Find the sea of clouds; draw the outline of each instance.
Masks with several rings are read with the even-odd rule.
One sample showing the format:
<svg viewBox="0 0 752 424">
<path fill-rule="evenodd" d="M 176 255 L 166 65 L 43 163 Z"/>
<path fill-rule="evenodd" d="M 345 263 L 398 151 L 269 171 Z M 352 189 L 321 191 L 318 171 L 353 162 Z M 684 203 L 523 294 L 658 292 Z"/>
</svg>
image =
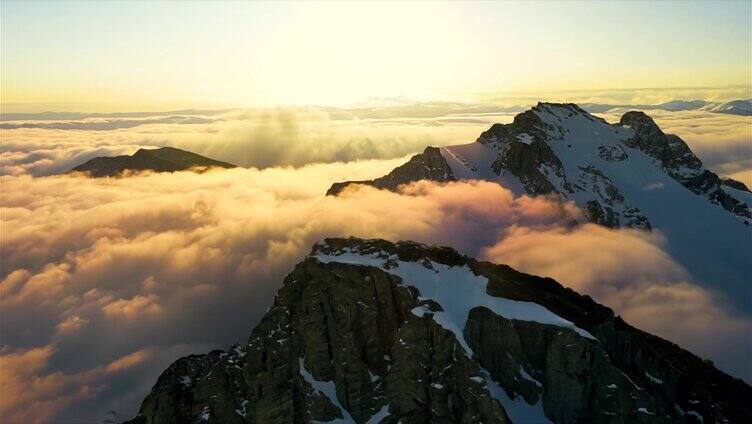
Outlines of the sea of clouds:
<svg viewBox="0 0 752 424">
<path fill-rule="evenodd" d="M 444 105 L 346 110 L 319 108 L 284 108 L 202 114 L 201 119 L 163 122 L 165 117 L 73 117 L 71 127 L 30 125 L 3 128 L 0 157 L 1 219 L 0 309 L 1 415 L 10 422 L 88 422 L 100 420 L 113 410 L 123 419 L 132 415 L 162 370 L 179 356 L 244 342 L 269 305 L 285 274 L 306 255 L 315 241 L 332 236 L 380 237 L 392 240 L 406 239 L 452 246 L 463 253 L 510 265 L 523 271 L 551 277 L 610 306 L 635 326 L 672 340 L 749 381 L 748 359 L 752 352 L 750 317 L 734 311 L 723 296 L 694 284 L 691 275 L 665 252 L 661 234 L 570 224 L 581 215 L 574 206 L 555 203 L 543 198 L 515 197 L 505 188 L 487 182 L 415 183 L 393 193 L 363 187 L 332 198 L 322 195 L 333 181 L 367 179 L 385 174 L 425 146 L 471 142 L 493 122 L 510 122 L 514 114 L 505 109 Z M 698 112 L 659 112 L 651 113 L 665 130 L 681 135 L 711 168 L 749 183 L 750 118 Z M 88 179 L 79 175 L 56 175 L 94 156 L 133 153 L 138 147 L 176 146 L 246 167 L 202 173 L 142 174 L 121 178 Z M 105 120 L 117 128 L 81 128 L 82 124 Z"/>
<path fill-rule="evenodd" d="M 315 163 L 344 162 L 367 159 L 391 159 L 419 151 L 427 145 L 450 145 L 474 141 L 482 131 L 495 122 L 507 123 L 528 106 L 501 106 L 449 102 L 415 103 L 406 101 L 402 104 L 382 107 L 329 108 L 325 107 L 285 107 L 214 111 L 186 111 L 122 114 L 51 113 L 33 114 L 4 114 L 0 125 L 2 144 L 0 151 L 0 175 L 29 174 L 39 176 L 59 174 L 96 156 L 130 154 L 141 147 L 173 146 L 245 167 L 299 166 Z M 680 135 L 708 167 L 722 175 L 732 177 L 752 186 L 752 117 L 689 110 L 673 112 L 658 109 L 648 111 L 665 132 Z M 597 114 L 616 123 L 627 108 Z"/>
</svg>

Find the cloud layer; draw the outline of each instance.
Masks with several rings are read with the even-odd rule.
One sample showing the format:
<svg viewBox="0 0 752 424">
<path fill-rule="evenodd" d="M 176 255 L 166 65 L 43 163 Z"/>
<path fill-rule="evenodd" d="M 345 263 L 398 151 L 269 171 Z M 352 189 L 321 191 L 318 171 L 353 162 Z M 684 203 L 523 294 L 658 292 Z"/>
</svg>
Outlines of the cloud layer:
<svg viewBox="0 0 752 424">
<path fill-rule="evenodd" d="M 496 184 L 472 182 L 443 185 L 418 183 L 393 194 L 362 187 L 335 198 L 321 196 L 333 181 L 370 179 L 386 173 L 426 146 L 471 142 L 493 122 L 510 122 L 518 108 L 454 103 L 415 103 L 399 99 L 375 99 L 352 108 L 292 107 L 229 111 L 191 111 L 135 114 L 15 116 L 15 124 L 4 118 L 0 150 L 1 220 L 0 306 L 1 416 L 12 421 L 98 421 L 113 409 L 124 418 L 133 413 L 158 374 L 176 357 L 244 341 L 250 329 L 267 308 L 283 277 L 321 237 L 350 235 L 412 240 L 449 245 L 471 255 L 506 263 L 527 272 L 550 276 L 612 307 L 633 324 L 677 342 L 747 380 L 752 378 L 745 361 L 752 355 L 750 318 L 729 312 L 724 299 L 693 284 L 692 277 L 665 253 L 660 235 L 610 230 L 590 225 L 568 226 L 580 211 L 541 199 L 517 198 Z M 752 185 L 752 118 L 693 111 L 673 112 L 649 111 L 665 131 L 680 135 L 711 169 Z M 74 176 L 36 177 L 61 173 L 93 157 L 134 153 L 139 147 L 175 146 L 253 169 L 237 169 L 205 173 L 145 174 L 123 179 L 86 179 Z M 601 115 L 615 123 L 623 110 Z"/>
<path fill-rule="evenodd" d="M 510 122 L 524 107 L 487 104 L 437 102 L 417 103 L 402 99 L 375 99 L 347 109 L 327 107 L 287 107 L 226 111 L 177 111 L 167 114 L 44 114 L 38 116 L 17 114 L 6 115 L 24 120 L 11 121 L 4 115 L 2 125 L 3 144 L 0 148 L 0 175 L 49 175 L 64 172 L 96 156 L 130 154 L 142 147 L 174 146 L 244 167 L 302 166 L 307 164 L 372 159 L 391 159 L 419 151 L 428 145 L 462 144 L 473 141 L 494 122 Z M 726 115 L 702 111 L 678 111 L 649 110 L 649 114 L 654 117 L 664 131 L 681 136 L 712 171 L 752 184 L 752 117 Z M 617 122 L 625 109 L 601 114 L 610 122 Z"/>
<path fill-rule="evenodd" d="M 323 237 L 355 235 L 450 245 L 466 253 L 505 262 L 536 274 L 550 274 L 614 307 L 630 321 L 714 359 L 727 368 L 741 373 L 743 353 L 738 351 L 744 331 L 744 319 L 724 313 L 719 300 L 691 283 L 691 277 L 662 251 L 660 237 L 629 231 L 614 231 L 588 225 L 569 227 L 579 210 L 541 198 L 515 197 L 507 190 L 493 183 L 470 182 L 439 185 L 423 182 L 404 187 L 398 194 L 365 187 L 347 191 L 337 198 L 321 196 L 331 181 L 370 178 L 386 173 L 403 159 L 307 166 L 302 168 L 234 169 L 203 173 L 145 174 L 122 179 L 89 179 L 73 176 L 34 178 L 27 176 L 0 176 L 3 189 L 1 294 L 2 320 L 2 416 L 11 421 L 89 421 L 103 418 L 110 409 L 119 412 L 122 418 L 132 414 L 160 372 L 178 356 L 244 341 L 269 304 L 284 275 Z"/>
<path fill-rule="evenodd" d="M 425 146 L 461 143 L 475 140 L 480 133 L 494 122 L 511 120 L 513 116 L 496 107 L 461 106 L 454 104 L 433 104 L 409 107 L 340 109 L 315 107 L 283 107 L 232 111 L 217 115 L 191 115 L 87 118 L 75 121 L 14 121 L 2 123 L 3 144 L 0 150 L 0 175 L 29 175 L 42 176 L 62 173 L 96 156 L 131 154 L 139 148 L 170 146 L 181 148 L 244 167 L 300 166 L 308 164 L 371 159 L 391 159 L 422 150 Z"/>
</svg>

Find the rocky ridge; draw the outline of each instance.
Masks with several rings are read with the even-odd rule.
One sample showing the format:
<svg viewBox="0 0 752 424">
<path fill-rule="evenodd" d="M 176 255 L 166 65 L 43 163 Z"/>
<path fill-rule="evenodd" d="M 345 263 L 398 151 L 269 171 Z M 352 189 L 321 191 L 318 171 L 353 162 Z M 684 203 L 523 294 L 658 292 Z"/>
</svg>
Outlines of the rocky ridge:
<svg viewBox="0 0 752 424">
<path fill-rule="evenodd" d="M 414 156 L 406 163 L 398 167 L 385 176 L 372 180 L 337 183 L 333 184 L 327 192 L 326 195 L 337 195 L 348 186 L 351 184 L 363 184 L 370 185 L 379 189 L 393 190 L 400 185 L 419 180 L 428 180 L 442 182 L 455 181 L 456 179 L 446 161 L 438 148 L 429 146 L 420 154 Z"/>
<path fill-rule="evenodd" d="M 509 267 L 470 259 L 448 248 L 413 243 L 349 238 L 329 239 L 315 245 L 311 253 L 286 278 L 270 309 L 242 346 L 179 359 L 162 374 L 131 423 L 289 423 L 322 422 L 384 423 L 577 422 L 610 423 L 638 422 L 731 423 L 752 421 L 752 388 L 675 345 L 630 326 L 608 309 L 552 280 L 521 273 Z"/>
</svg>

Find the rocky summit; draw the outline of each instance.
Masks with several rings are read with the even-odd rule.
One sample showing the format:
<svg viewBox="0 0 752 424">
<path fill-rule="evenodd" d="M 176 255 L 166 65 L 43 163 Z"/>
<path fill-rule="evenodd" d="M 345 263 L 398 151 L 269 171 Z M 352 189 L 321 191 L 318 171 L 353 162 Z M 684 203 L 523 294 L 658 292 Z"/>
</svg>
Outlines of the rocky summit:
<svg viewBox="0 0 752 424">
<path fill-rule="evenodd" d="M 134 171 L 173 172 L 191 169 L 204 169 L 213 167 L 224 168 L 234 168 L 234 165 L 205 157 L 188 151 L 170 147 L 165 147 L 156 149 L 140 149 L 130 156 L 126 155 L 111 157 L 96 157 L 68 171 L 69 173 L 80 172 L 92 177 L 110 177 L 122 175 L 125 171 Z"/>
<path fill-rule="evenodd" d="M 664 198 L 671 198 L 675 216 L 688 206 L 711 204 L 747 225 L 752 222 L 752 194 L 741 182 L 724 180 L 707 168 L 679 136 L 664 133 L 650 117 L 641 111 L 626 112 L 618 123 L 611 124 L 573 104 L 540 103 L 535 107 L 516 116 L 511 124 L 494 124 L 473 143 L 442 147 L 429 147 L 387 175 L 371 181 L 351 181 L 336 183 L 327 191 L 328 195 L 336 195 L 352 184 L 370 185 L 380 189 L 396 190 L 399 185 L 424 179 L 442 182 L 470 179 L 494 181 L 510 189 L 517 195 L 547 195 L 573 202 L 582 208 L 590 221 L 612 228 L 623 227 L 650 229 L 664 219 L 665 208 L 655 206 Z"/>
<path fill-rule="evenodd" d="M 752 388 L 674 344 L 630 326 L 608 308 L 549 279 L 521 273 L 509 267 L 471 259 L 450 249 L 413 243 L 349 238 L 322 241 L 285 279 L 270 309 L 252 332 L 247 344 L 178 359 L 159 378 L 130 424 L 163 423 L 569 423 L 752 423 Z"/>
</svg>

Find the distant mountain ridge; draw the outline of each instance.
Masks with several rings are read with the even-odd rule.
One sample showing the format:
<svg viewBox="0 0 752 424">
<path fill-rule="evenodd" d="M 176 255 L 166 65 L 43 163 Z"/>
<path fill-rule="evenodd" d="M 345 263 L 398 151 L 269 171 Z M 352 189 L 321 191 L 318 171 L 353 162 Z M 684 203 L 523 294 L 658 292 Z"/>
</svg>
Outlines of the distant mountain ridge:
<svg viewBox="0 0 752 424">
<path fill-rule="evenodd" d="M 182 171 L 194 168 L 209 168 L 213 167 L 224 168 L 232 168 L 237 167 L 229 163 L 218 161 L 184 150 L 171 147 L 163 147 L 156 149 L 140 149 L 130 156 L 126 155 L 111 157 L 96 157 L 72 169 L 67 173 L 81 172 L 93 177 L 117 176 L 126 171 L 138 171 L 171 172 Z"/>
<path fill-rule="evenodd" d="M 752 421 L 752 388 L 674 344 L 630 326 L 609 309 L 549 279 L 521 273 L 509 267 L 471 259 L 451 249 L 406 242 L 350 238 L 326 240 L 314 246 L 311 253 L 286 277 L 270 309 L 251 333 L 248 342 L 230 349 L 183 357 L 164 371 L 129 424 L 190 423 L 304 423 L 312 422 L 385 424 L 460 423 L 739 423 Z"/>
<path fill-rule="evenodd" d="M 584 110 L 593 113 L 601 113 L 616 109 L 664 110 L 669 111 L 690 111 L 695 110 L 734 115 L 747 116 L 752 116 L 752 99 L 740 99 L 726 102 L 720 102 L 700 100 L 673 100 L 668 102 L 657 104 L 612 104 L 586 103 L 581 105 Z"/>
</svg>

